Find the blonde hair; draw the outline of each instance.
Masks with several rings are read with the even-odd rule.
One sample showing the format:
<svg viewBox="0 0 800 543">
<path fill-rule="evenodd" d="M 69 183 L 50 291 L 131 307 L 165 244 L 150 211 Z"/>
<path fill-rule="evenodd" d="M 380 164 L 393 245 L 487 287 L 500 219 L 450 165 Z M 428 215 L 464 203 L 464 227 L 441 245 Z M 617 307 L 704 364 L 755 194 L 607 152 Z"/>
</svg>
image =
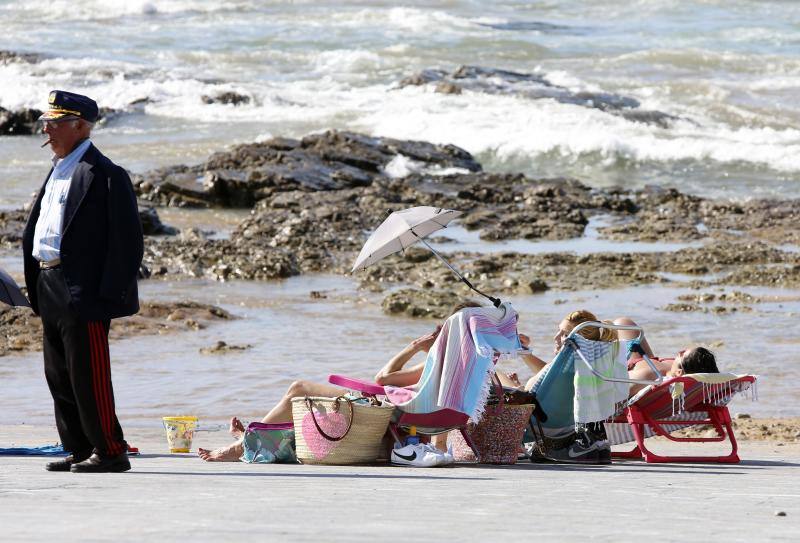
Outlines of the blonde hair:
<svg viewBox="0 0 800 543">
<path fill-rule="evenodd" d="M 605 328 L 587 327 L 577 332 L 587 339 L 597 341 L 605 341 L 607 342 L 614 341 L 618 338 L 617 331 Z M 582 323 L 592 321 L 596 322 L 600 320 L 592 313 L 586 310 L 578 310 L 570 313 L 564 318 L 574 327 Z M 606 324 L 614 324 L 610 321 L 601 321 Z"/>
</svg>

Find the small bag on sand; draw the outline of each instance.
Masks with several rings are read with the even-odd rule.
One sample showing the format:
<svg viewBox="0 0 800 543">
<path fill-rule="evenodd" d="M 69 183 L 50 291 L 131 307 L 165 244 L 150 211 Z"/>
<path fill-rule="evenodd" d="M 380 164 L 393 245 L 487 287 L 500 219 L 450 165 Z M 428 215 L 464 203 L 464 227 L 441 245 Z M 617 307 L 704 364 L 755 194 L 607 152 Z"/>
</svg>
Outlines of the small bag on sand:
<svg viewBox="0 0 800 543">
<path fill-rule="evenodd" d="M 240 460 L 247 463 L 297 463 L 295 452 L 295 436 L 293 423 L 267 423 L 253 422 L 248 425 L 243 438 L 243 453 Z"/>
<path fill-rule="evenodd" d="M 296 451 L 298 460 L 302 463 L 313 464 L 328 464 L 339 465 L 375 462 L 380 455 L 382 439 L 387 430 L 394 407 L 364 400 L 355 401 L 347 397 L 341 396 L 336 398 L 309 397 L 292 399 L 292 409 L 296 435 Z"/>
</svg>

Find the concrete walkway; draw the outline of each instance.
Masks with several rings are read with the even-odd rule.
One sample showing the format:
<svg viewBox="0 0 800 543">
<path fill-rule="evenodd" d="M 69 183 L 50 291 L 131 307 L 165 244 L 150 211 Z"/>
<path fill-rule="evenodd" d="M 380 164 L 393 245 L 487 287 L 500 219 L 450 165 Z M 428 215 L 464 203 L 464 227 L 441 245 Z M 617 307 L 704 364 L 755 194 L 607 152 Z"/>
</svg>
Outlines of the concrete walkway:
<svg viewBox="0 0 800 543">
<path fill-rule="evenodd" d="M 800 444 L 744 442 L 740 450 L 744 461 L 737 465 L 650 465 L 631 461 L 600 467 L 520 464 L 508 467 L 461 465 L 451 468 L 417 469 L 382 466 L 338 466 L 215 464 L 202 462 L 192 455 L 168 455 L 162 431 L 129 427 L 125 436 L 146 454 L 132 459 L 133 470 L 123 474 L 83 475 L 45 472 L 43 457 L 0 457 L 0 541 L 284 541 L 553 541 L 797 541 L 800 536 Z M 56 441 L 53 427 L 0 426 L 0 446 L 48 444 Z M 195 444 L 214 447 L 228 441 L 224 432 L 199 433 Z M 673 451 L 681 449 L 671 444 L 661 444 Z"/>
</svg>

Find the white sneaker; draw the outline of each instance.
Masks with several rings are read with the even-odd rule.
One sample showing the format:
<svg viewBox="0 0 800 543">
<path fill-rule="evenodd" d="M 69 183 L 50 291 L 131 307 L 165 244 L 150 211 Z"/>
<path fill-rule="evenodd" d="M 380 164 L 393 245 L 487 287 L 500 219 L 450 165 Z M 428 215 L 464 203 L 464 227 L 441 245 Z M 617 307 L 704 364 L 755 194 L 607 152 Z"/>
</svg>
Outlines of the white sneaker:
<svg viewBox="0 0 800 543">
<path fill-rule="evenodd" d="M 444 462 L 440 465 L 450 465 L 455 463 L 453 452 L 452 450 L 452 446 L 448 446 L 448 450 L 447 451 L 443 453 Z"/>
<path fill-rule="evenodd" d="M 448 447 L 448 451 L 442 451 L 430 443 L 425 444 L 430 452 L 430 453 L 437 456 L 437 466 L 443 466 L 453 464 L 455 463 L 454 458 L 452 451 L 452 447 Z"/>
<path fill-rule="evenodd" d="M 400 448 L 393 449 L 391 454 L 390 461 L 393 464 L 414 467 L 435 467 L 440 465 L 441 450 L 438 454 L 430 450 L 429 444 L 421 443 L 416 444 L 410 444 Z"/>
</svg>

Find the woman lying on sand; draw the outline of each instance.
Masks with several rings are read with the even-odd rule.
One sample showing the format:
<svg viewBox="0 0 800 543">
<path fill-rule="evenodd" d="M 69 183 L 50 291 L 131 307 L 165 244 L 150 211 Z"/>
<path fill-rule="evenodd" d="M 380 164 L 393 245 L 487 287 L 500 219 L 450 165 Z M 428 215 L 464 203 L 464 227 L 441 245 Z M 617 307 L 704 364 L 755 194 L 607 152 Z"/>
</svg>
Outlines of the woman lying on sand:
<svg viewBox="0 0 800 543">
<path fill-rule="evenodd" d="M 405 365 L 418 353 L 427 353 L 435 341 L 441 329 L 440 324 L 433 332 L 417 338 L 394 356 L 375 376 L 375 382 L 380 385 L 407 386 L 416 384 L 422 375 L 424 362 L 406 368 Z M 300 380 L 292 383 L 280 401 L 268 413 L 262 420 L 263 423 L 279 423 L 292 422 L 292 398 L 311 396 L 328 397 L 337 397 L 347 393 L 347 390 L 328 384 Z M 236 417 L 232 417 L 230 424 L 230 433 L 238 439 L 230 445 L 213 450 L 198 448 L 198 455 L 205 461 L 238 461 L 243 452 L 242 440 L 245 429 L 243 423 Z M 465 302 L 455 307 L 450 315 L 469 307 L 481 307 L 476 302 Z M 445 438 L 434 441 L 440 449 L 446 449 Z"/>
</svg>

